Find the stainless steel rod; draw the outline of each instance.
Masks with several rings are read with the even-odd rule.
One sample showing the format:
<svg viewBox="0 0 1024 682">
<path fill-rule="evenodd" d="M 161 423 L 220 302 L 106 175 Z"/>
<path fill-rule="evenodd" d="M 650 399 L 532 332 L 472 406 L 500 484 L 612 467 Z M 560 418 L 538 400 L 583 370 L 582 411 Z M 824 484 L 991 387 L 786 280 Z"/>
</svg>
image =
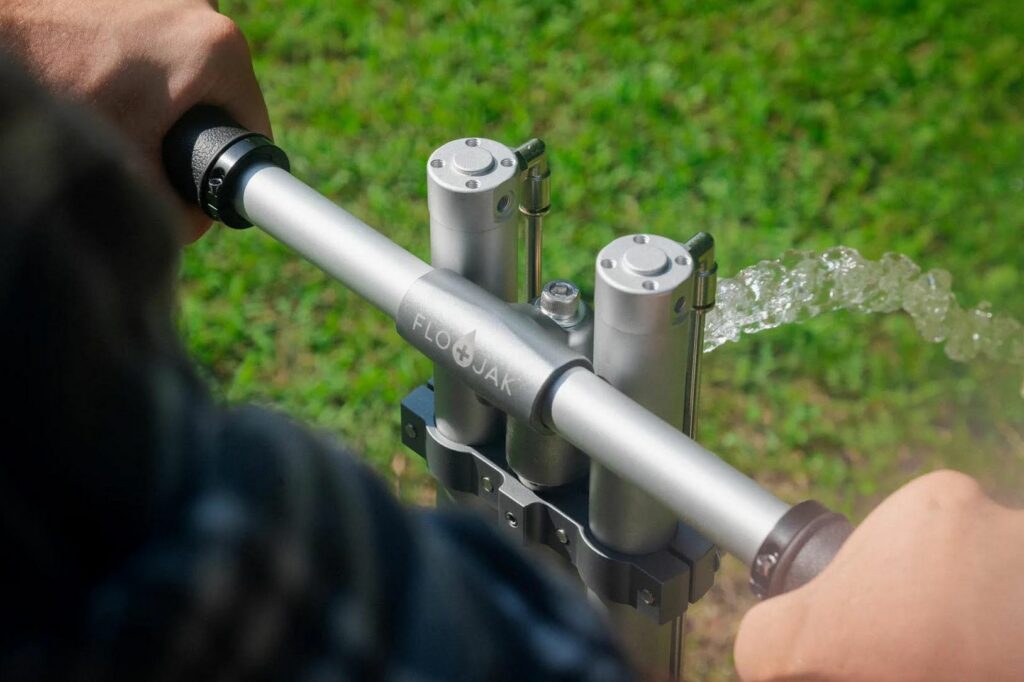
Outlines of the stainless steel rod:
<svg viewBox="0 0 1024 682">
<path fill-rule="evenodd" d="M 397 315 L 399 305 L 413 282 L 434 268 L 347 212 L 284 170 L 270 165 L 253 167 L 241 180 L 235 208 L 258 227 L 294 250 L 393 318 Z"/>
<path fill-rule="evenodd" d="M 552 387 L 550 413 L 553 428 L 564 438 L 613 471 L 635 483 L 671 509 L 683 520 L 727 552 L 750 564 L 760 546 L 789 506 L 736 469 L 587 370 L 576 368 L 567 371 Z"/>
<path fill-rule="evenodd" d="M 526 301 L 534 301 L 540 294 L 542 286 L 543 218 L 543 214 L 525 214 L 525 221 L 526 280 Z"/>
<path fill-rule="evenodd" d="M 789 506 L 673 427 L 590 372 L 579 367 L 566 372 L 550 390 L 550 422 L 556 432 L 617 474 L 643 488 L 727 552 L 750 564 L 761 544 Z M 415 281 L 434 269 L 286 172 L 270 165 L 252 168 L 241 180 L 235 208 L 252 222 L 394 318 L 406 293 Z"/>
</svg>

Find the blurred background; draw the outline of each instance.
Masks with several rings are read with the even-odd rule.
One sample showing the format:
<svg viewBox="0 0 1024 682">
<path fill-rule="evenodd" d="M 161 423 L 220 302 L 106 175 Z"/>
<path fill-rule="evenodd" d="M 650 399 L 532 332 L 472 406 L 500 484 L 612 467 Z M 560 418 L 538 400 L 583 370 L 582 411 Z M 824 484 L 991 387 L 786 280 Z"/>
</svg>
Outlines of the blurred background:
<svg viewBox="0 0 1024 682">
<path fill-rule="evenodd" d="M 871 259 L 891 250 L 908 255 L 923 267 L 949 270 L 961 306 L 990 302 L 994 312 L 1024 318 L 1024 15 L 1017 1 L 974 2 L 897 0 L 705 2 L 322 2 L 318 0 L 222 0 L 221 7 L 248 34 L 280 144 L 289 152 L 296 174 L 424 259 L 429 255 L 424 163 L 432 150 L 452 138 L 481 135 L 516 145 L 534 135 L 547 141 L 553 164 L 553 210 L 545 229 L 545 275 L 570 278 L 592 293 L 594 255 L 620 234 L 644 231 L 682 240 L 703 229 L 716 236 L 721 277 L 792 248 L 856 247 Z M 914 476 L 945 465 L 966 470 L 1006 502 L 1024 503 L 1024 368 L 984 360 L 959 365 L 919 338 L 908 317 L 837 313 L 728 344 L 705 358 L 701 441 L 791 502 L 813 496 L 859 518 L 888 493 Z M 272 405 L 351 444 L 410 503 L 433 504 L 433 487 L 420 460 L 399 445 L 399 400 L 430 375 L 430 364 L 403 344 L 384 316 L 256 230 L 239 233 L 220 228 L 185 252 L 180 323 L 187 344 L 222 399 Z M 729 558 L 713 593 L 690 611 L 686 659 L 688 679 L 731 679 L 731 636 L 749 604 L 743 566 Z"/>
</svg>

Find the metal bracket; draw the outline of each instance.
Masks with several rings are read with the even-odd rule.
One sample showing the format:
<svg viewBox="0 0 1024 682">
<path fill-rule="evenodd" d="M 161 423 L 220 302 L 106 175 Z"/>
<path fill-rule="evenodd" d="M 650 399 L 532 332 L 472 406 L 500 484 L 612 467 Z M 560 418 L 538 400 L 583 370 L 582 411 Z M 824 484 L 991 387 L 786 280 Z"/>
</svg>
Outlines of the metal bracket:
<svg viewBox="0 0 1024 682">
<path fill-rule="evenodd" d="M 505 535 L 522 546 L 545 546 L 573 566 L 588 589 L 608 601 L 632 606 L 659 625 L 670 622 L 711 588 L 719 563 L 717 548 L 695 531 L 680 523 L 677 535 L 668 548 L 643 556 L 622 555 L 608 550 L 597 543 L 587 530 L 587 491 L 583 485 L 546 491 L 533 491 L 520 482 L 507 467 L 501 440 L 494 445 L 475 448 L 451 442 L 434 428 L 434 392 L 426 385 L 416 389 L 402 401 L 402 436 L 404 444 L 425 459 L 433 476 L 451 492 L 476 498 Z"/>
</svg>

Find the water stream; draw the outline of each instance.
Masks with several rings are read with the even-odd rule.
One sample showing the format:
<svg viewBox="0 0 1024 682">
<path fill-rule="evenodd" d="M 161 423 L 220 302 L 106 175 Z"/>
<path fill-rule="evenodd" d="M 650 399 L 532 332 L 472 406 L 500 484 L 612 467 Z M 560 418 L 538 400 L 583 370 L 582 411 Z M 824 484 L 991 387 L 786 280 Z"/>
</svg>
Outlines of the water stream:
<svg viewBox="0 0 1024 682">
<path fill-rule="evenodd" d="M 704 351 L 709 352 L 729 341 L 737 341 L 743 336 L 791 323 L 801 322 L 824 313 L 841 310 L 869 313 L 904 311 L 911 317 L 919 333 L 929 342 L 944 343 L 944 351 L 951 359 L 965 362 L 981 356 L 1002 362 L 1024 365 L 1024 326 L 1012 318 L 992 313 L 985 302 L 974 309 L 962 309 L 951 290 L 952 276 L 944 270 L 924 271 L 906 256 L 888 253 L 878 260 L 868 260 L 853 248 L 838 246 L 819 253 L 793 250 L 777 260 L 763 261 L 742 270 L 735 277 L 719 280 L 716 306 L 708 317 Z"/>
</svg>

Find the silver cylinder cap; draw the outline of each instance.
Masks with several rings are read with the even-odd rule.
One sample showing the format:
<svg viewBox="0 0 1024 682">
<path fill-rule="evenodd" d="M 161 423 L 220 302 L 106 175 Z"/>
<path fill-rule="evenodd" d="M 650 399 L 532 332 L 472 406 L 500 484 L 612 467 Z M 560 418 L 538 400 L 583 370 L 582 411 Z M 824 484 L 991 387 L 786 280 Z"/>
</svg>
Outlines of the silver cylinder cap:
<svg viewBox="0 0 1024 682">
<path fill-rule="evenodd" d="M 644 333 L 682 322 L 691 305 L 690 297 L 694 270 L 693 260 L 688 250 L 682 244 L 658 235 L 636 234 L 618 238 L 607 245 L 598 255 L 596 265 L 595 307 L 597 316 L 612 326 L 627 332 Z"/>
<path fill-rule="evenodd" d="M 428 203 L 432 221 L 456 232 L 484 232 L 509 223 L 517 214 L 516 184 L 519 170 L 513 150 L 501 143 L 484 138 L 462 138 L 444 144 L 430 155 L 427 164 Z"/>
<path fill-rule="evenodd" d="M 448 142 L 435 150 L 428 159 L 428 178 L 447 190 L 458 192 L 483 192 L 495 189 L 517 175 L 518 171 L 514 152 L 507 146 L 499 142 L 484 138 L 463 138 Z"/>
</svg>

